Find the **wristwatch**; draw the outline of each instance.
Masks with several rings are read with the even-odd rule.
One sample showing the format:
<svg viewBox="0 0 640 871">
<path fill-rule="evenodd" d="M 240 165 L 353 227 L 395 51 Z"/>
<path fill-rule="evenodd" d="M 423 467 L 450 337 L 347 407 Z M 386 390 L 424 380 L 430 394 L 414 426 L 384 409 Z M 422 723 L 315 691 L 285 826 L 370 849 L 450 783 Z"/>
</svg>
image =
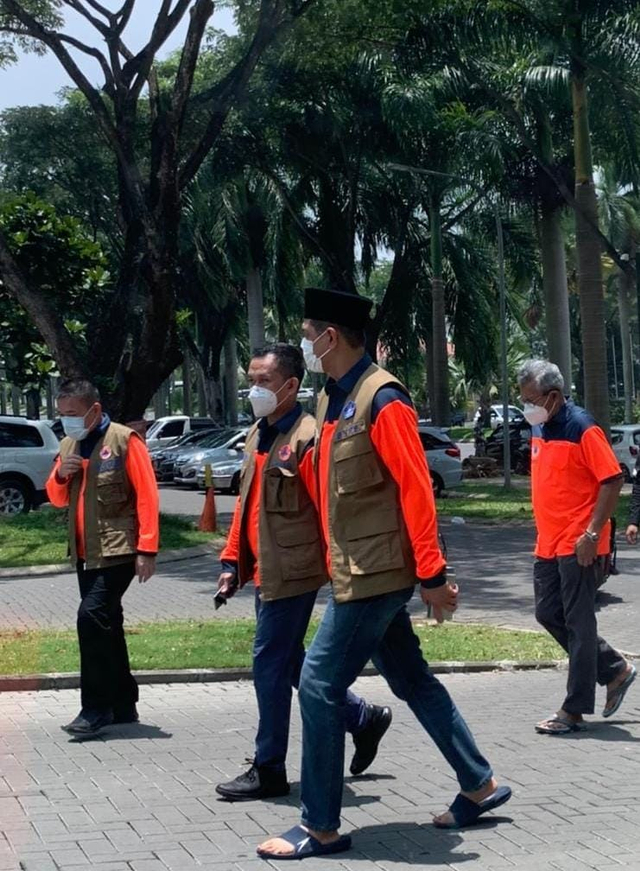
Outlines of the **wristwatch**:
<svg viewBox="0 0 640 871">
<path fill-rule="evenodd" d="M 584 534 L 591 542 L 596 543 L 599 541 L 599 534 L 594 532 L 590 532 L 589 530 L 585 530 Z"/>
</svg>

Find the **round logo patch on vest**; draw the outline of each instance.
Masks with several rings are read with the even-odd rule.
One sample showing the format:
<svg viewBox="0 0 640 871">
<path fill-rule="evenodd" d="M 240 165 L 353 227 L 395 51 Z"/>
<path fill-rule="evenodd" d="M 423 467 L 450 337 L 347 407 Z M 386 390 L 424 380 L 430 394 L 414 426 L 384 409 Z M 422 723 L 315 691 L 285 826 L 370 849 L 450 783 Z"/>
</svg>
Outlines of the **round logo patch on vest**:
<svg viewBox="0 0 640 871">
<path fill-rule="evenodd" d="M 104 445 L 106 446 L 103 446 L 100 452 L 100 458 L 103 460 L 108 460 L 112 455 L 112 449 L 108 446 Z"/>
<path fill-rule="evenodd" d="M 356 406 L 355 402 L 351 401 L 345 405 L 343 412 L 343 418 L 347 420 L 353 418 L 356 412 Z"/>
<path fill-rule="evenodd" d="M 279 448 L 278 455 L 279 459 L 284 462 L 288 461 L 290 458 L 292 453 L 291 446 L 287 444 Z"/>
</svg>

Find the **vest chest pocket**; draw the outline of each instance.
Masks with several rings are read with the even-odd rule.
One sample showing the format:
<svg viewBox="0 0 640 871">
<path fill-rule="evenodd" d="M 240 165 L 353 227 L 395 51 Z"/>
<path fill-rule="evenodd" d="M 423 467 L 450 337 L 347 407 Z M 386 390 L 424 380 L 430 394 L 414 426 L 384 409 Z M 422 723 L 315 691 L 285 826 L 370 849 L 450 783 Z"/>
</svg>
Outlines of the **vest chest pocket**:
<svg viewBox="0 0 640 871">
<path fill-rule="evenodd" d="M 353 493 L 363 489 L 377 485 L 383 482 L 383 477 L 379 464 L 376 459 L 373 447 L 367 434 L 362 433 L 340 441 L 334 445 L 333 455 L 338 493 L 343 494 Z"/>
<path fill-rule="evenodd" d="M 298 481 L 298 472 L 276 466 L 267 469 L 263 480 L 265 510 L 269 512 L 276 512 L 280 513 L 297 512 L 299 508 Z"/>
<path fill-rule="evenodd" d="M 120 476 L 105 475 L 98 477 L 96 490 L 97 494 L 97 499 L 100 504 L 101 512 L 102 516 L 113 516 L 121 513 L 123 503 L 127 502 L 127 494 L 124 482 Z"/>
<path fill-rule="evenodd" d="M 385 511 L 366 516 L 366 523 L 360 521 L 356 514 L 350 521 L 347 530 L 349 567 L 351 575 L 367 575 L 379 572 L 403 568 L 405 564 L 401 542 L 398 519 L 395 512 Z"/>
</svg>

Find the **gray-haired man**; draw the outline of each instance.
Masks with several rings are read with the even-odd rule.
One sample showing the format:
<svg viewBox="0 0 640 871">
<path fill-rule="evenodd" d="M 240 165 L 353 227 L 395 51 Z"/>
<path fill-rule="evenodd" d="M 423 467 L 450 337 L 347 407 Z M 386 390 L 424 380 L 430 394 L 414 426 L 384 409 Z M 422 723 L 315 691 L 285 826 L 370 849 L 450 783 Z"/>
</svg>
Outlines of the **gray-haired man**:
<svg viewBox="0 0 640 871">
<path fill-rule="evenodd" d="M 537 724 L 538 733 L 558 735 L 583 729 L 583 715 L 594 712 L 596 682 L 607 687 L 607 698 L 602 715 L 609 718 L 617 711 L 636 674 L 635 668 L 597 634 L 595 602 L 599 564 L 609 550 L 610 518 L 615 509 L 623 481 L 619 465 L 604 433 L 586 411 L 565 398 L 563 377 L 556 365 L 544 360 L 528 360 L 522 367 L 518 376 L 525 417 L 532 426 L 531 451 L 532 504 L 537 530 L 534 571 L 536 618 L 569 654 L 569 669 L 566 698 L 558 712 Z"/>
</svg>

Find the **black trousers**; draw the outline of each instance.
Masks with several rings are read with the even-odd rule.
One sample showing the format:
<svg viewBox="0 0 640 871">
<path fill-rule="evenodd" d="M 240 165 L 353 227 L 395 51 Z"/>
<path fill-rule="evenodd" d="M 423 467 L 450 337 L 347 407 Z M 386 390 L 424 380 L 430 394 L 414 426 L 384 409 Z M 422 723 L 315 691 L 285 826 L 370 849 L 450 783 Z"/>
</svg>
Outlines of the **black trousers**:
<svg viewBox="0 0 640 871">
<path fill-rule="evenodd" d="M 126 711 L 138 701 L 138 686 L 131 673 L 123 625 L 122 597 L 128 588 L 135 574 L 135 561 L 100 569 L 86 570 L 83 561 L 78 561 L 77 570 L 81 599 L 77 617 L 77 623 L 81 668 L 81 699 L 83 711 Z"/>
<path fill-rule="evenodd" d="M 584 568 L 578 564 L 576 556 L 572 555 L 549 559 L 536 558 L 534 565 L 534 586 L 536 619 L 568 653 L 569 661 L 567 692 L 562 708 L 571 714 L 590 714 L 594 712 L 596 682 L 601 685 L 606 685 L 616 678 L 626 667 L 626 659 L 598 635 L 595 608 L 597 569 L 596 563 Z"/>
</svg>

